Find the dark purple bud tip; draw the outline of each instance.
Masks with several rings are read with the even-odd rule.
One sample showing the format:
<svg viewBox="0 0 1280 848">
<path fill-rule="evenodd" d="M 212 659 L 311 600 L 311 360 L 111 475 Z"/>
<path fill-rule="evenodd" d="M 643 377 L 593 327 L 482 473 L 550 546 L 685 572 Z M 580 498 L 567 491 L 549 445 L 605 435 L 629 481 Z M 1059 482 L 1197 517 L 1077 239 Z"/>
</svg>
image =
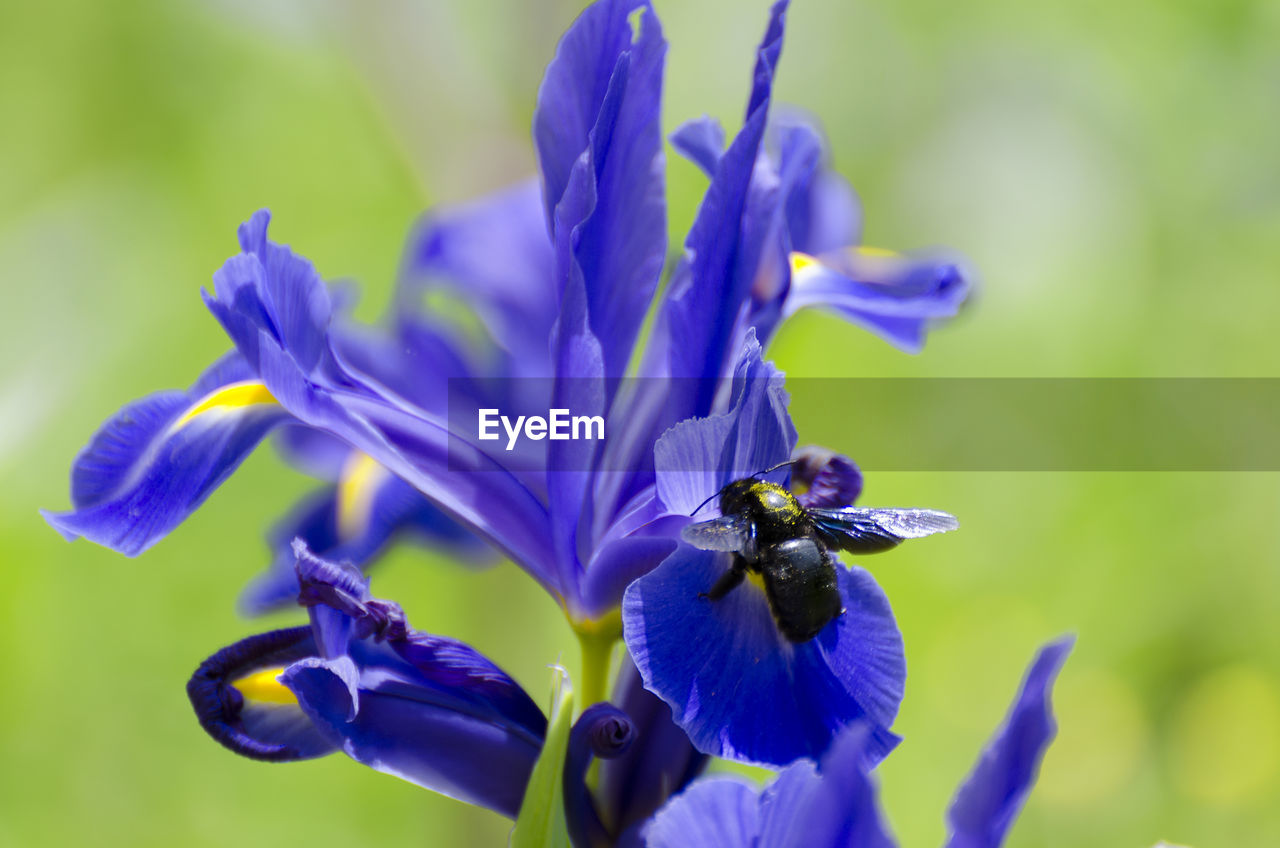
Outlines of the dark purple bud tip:
<svg viewBox="0 0 1280 848">
<path fill-rule="evenodd" d="M 357 638 L 362 639 L 371 637 L 378 641 L 386 640 L 391 642 L 404 641 L 409 630 L 405 614 L 400 606 L 395 602 L 377 599 L 371 599 L 363 604 L 363 610 L 355 616 L 354 633 Z"/>
<path fill-rule="evenodd" d="M 818 446 L 807 446 L 796 451 L 793 469 L 793 488 L 805 490 L 796 496 L 805 508 L 837 508 L 852 505 L 862 492 L 863 478 L 857 465 L 849 458 Z"/>
<path fill-rule="evenodd" d="M 634 725 L 626 714 L 610 704 L 600 703 L 588 709 L 579 720 L 580 724 L 585 723 L 587 736 L 591 751 L 597 758 L 612 759 L 625 753 L 633 742 L 636 734 Z"/>
</svg>

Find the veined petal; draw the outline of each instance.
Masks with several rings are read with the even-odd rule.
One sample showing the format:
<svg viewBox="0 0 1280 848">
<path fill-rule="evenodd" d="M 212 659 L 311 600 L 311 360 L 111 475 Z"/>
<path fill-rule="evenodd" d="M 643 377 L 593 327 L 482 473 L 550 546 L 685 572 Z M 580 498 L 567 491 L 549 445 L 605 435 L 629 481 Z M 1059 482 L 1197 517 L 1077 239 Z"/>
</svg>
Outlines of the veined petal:
<svg viewBox="0 0 1280 848">
<path fill-rule="evenodd" d="M 621 410 L 614 410 L 612 420 L 625 422 L 623 430 L 612 437 L 606 447 L 608 467 L 636 469 L 632 474 L 611 479 L 597 495 L 597 509 L 614 510 L 652 482 L 652 447 L 658 436 L 679 421 L 714 413 L 719 379 L 727 375 L 746 329 L 743 321 L 762 246 L 743 232 L 741 226 L 767 119 L 773 76 L 781 49 L 787 0 L 779 0 L 772 8 L 767 31 L 758 50 L 753 87 L 743 126 L 719 160 L 685 244 L 684 256 L 671 277 L 641 364 L 640 375 L 646 377 Z"/>
<path fill-rule="evenodd" d="M 663 434 L 654 448 L 658 499 L 669 512 L 688 515 L 728 483 L 766 470 L 787 460 L 796 441 L 796 432 L 787 411 L 788 397 L 784 387 L 784 375 L 769 362 L 764 361 L 753 331 L 749 331 L 734 371 L 727 411 L 706 417 L 682 421 Z"/>
<path fill-rule="evenodd" d="M 415 487 L 456 520 L 469 526 L 521 565 L 558 597 L 562 591 L 545 540 L 550 532 L 545 507 L 526 485 L 475 445 L 452 435 L 443 417 L 418 407 L 394 393 L 381 392 L 369 380 L 346 369 L 329 336 L 329 297 L 311 264 L 265 238 L 267 216 L 260 212 L 240 231 L 246 252 L 232 258 L 216 278 L 216 297 L 206 296 L 207 304 L 234 339 L 253 371 L 282 407 L 302 423 L 331 433 Z"/>
<path fill-rule="evenodd" d="M 262 382 L 247 378 L 248 369 L 238 354 L 232 354 L 215 364 L 187 391 L 160 392 L 125 406 L 101 428 L 75 460 L 72 473 L 72 511 L 62 513 L 42 512 L 47 521 L 69 539 L 81 536 L 133 557 L 163 538 L 200 505 L 270 431 L 289 417 Z"/>
<path fill-rule="evenodd" d="M 280 678 L 325 737 L 359 762 L 438 792 L 515 817 L 546 732 L 546 718 L 520 686 L 493 663 L 465 644 L 409 629 L 397 605 L 368 597 L 367 582 L 349 567 L 320 560 L 299 547 L 299 575 L 304 601 L 311 605 L 312 626 L 325 657 L 302 660 L 288 667 Z"/>
<path fill-rule="evenodd" d="M 664 807 L 645 830 L 648 848 L 692 844 L 706 844 L 730 848 L 789 848 L 802 842 L 806 848 L 891 848 L 895 844 L 889 835 L 877 802 L 876 786 L 870 781 L 864 747 L 868 739 L 865 726 L 855 725 L 844 731 L 819 763 L 805 758 L 785 768 L 763 791 L 735 780 L 720 779 L 699 781 Z M 700 833 L 709 825 L 713 827 L 704 840 L 691 843 L 682 836 L 689 832 Z"/>
<path fill-rule="evenodd" d="M 995 848 L 1001 844 L 1035 782 L 1043 754 L 1057 732 L 1050 699 L 1053 683 L 1074 642 L 1074 638 L 1068 637 L 1046 645 L 1038 654 L 1028 672 L 1003 724 L 989 743 L 981 758 L 955 796 L 947 813 L 950 835 L 947 848 Z"/>
<path fill-rule="evenodd" d="M 201 726 L 218 742 L 234 752 L 254 759 L 280 761 L 312 758 L 333 752 L 336 748 L 312 723 L 301 710 L 295 696 L 277 680 L 286 667 L 317 652 L 308 626 L 253 635 L 221 650 L 202 663 L 188 683 L 187 692 Z"/>
<path fill-rule="evenodd" d="M 903 254 L 856 247 L 814 256 L 801 253 L 791 253 L 791 285 L 784 307 L 787 315 L 809 306 L 833 311 L 850 321 L 865 327 L 903 350 L 918 353 L 931 322 L 956 314 L 971 286 L 960 265 L 954 261 L 927 254 Z"/>
<path fill-rule="evenodd" d="M 878 803 L 877 790 L 867 773 L 870 769 L 867 746 L 872 742 L 867 726 L 857 724 L 841 732 L 815 769 L 812 762 L 802 761 L 786 768 L 761 794 L 761 848 L 784 848 L 794 842 L 795 834 L 804 832 L 806 845 L 816 848 L 890 848 L 894 845 Z"/>
<path fill-rule="evenodd" d="M 738 314 L 751 287 L 762 246 L 744 235 L 740 222 L 744 219 L 752 177 L 764 134 L 775 70 L 781 49 L 787 1 L 781 0 L 773 6 L 767 31 L 758 52 L 752 91 L 743 126 L 720 159 L 685 245 L 685 260 L 675 274 L 656 326 L 648 373 L 657 376 L 713 378 L 725 373 L 735 351 Z M 692 382 L 693 396 L 670 398 L 668 423 L 711 413 L 715 384 Z"/>
<path fill-rule="evenodd" d="M 647 688 L 671 705 L 674 717 L 701 751 L 717 756 L 780 767 L 799 757 L 819 757 L 843 728 L 859 720 L 870 724 L 869 757 L 878 762 L 898 743 L 890 729 L 903 693 L 905 661 L 901 636 L 883 592 L 865 570 L 837 567 L 838 587 L 846 610 L 810 642 L 792 643 L 779 633 L 763 591 L 748 580 L 716 602 L 703 597 L 729 566 L 729 556 L 682 546 L 658 568 L 631 584 L 623 600 L 624 639 Z"/>
<path fill-rule="evenodd" d="M 740 778 L 721 777 L 698 781 L 662 808 L 644 828 L 644 845 L 648 848 L 682 848 L 691 844 L 708 848 L 755 848 L 759 845 L 760 817 L 759 790 Z"/>
</svg>

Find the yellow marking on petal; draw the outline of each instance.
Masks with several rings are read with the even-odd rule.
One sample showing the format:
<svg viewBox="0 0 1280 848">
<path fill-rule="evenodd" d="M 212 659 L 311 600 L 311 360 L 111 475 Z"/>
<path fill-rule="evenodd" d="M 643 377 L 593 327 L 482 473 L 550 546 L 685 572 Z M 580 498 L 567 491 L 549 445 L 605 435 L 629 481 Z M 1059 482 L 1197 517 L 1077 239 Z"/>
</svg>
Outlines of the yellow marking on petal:
<svg viewBox="0 0 1280 848">
<path fill-rule="evenodd" d="M 336 513 L 339 536 L 343 539 L 350 539 L 358 536 L 367 530 L 377 490 L 391 473 L 370 456 L 357 451 L 344 463 L 337 489 L 336 500 Z"/>
<path fill-rule="evenodd" d="M 791 270 L 793 274 L 797 274 L 807 269 L 820 264 L 820 260 L 813 256 L 799 251 L 795 251 L 790 254 L 790 260 Z"/>
<path fill-rule="evenodd" d="M 278 404 L 277 400 L 261 381 L 245 381 L 224 386 L 209 393 L 199 400 L 174 422 L 173 429 L 179 429 L 188 424 L 198 416 L 210 412 L 240 409 L 255 405 Z"/>
<path fill-rule="evenodd" d="M 753 584 L 762 591 L 766 591 L 762 575 L 761 573 L 749 570 L 745 572 L 746 581 Z"/>
<path fill-rule="evenodd" d="M 902 255 L 898 252 L 890 249 L 868 246 L 863 245 L 850 248 L 850 252 L 856 255 L 871 258 L 896 258 Z"/>
<path fill-rule="evenodd" d="M 233 681 L 231 685 L 238 690 L 247 701 L 253 701 L 278 704 L 297 705 L 295 694 L 276 679 L 284 670 L 283 666 L 262 669 Z"/>
</svg>

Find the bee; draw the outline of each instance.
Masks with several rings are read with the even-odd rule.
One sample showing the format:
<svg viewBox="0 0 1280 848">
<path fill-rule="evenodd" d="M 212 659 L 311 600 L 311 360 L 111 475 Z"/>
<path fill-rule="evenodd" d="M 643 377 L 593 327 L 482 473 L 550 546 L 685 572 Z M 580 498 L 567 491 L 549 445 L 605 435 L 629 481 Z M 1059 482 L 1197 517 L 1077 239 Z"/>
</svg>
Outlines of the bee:
<svg viewBox="0 0 1280 848">
<path fill-rule="evenodd" d="M 752 477 L 731 482 L 718 493 L 721 517 L 684 526 L 681 534 L 684 540 L 698 549 L 733 553 L 733 566 L 702 596 L 716 602 L 742 583 L 748 573 L 761 577 L 772 615 L 781 633 L 794 644 L 811 640 L 829 623 L 843 612 L 832 551 L 840 550 L 856 554 L 876 553 L 894 548 L 903 541 L 957 529 L 959 521 L 949 513 L 930 509 L 869 508 L 848 506 L 841 508 L 805 508 L 790 491 L 777 484 Z"/>
</svg>

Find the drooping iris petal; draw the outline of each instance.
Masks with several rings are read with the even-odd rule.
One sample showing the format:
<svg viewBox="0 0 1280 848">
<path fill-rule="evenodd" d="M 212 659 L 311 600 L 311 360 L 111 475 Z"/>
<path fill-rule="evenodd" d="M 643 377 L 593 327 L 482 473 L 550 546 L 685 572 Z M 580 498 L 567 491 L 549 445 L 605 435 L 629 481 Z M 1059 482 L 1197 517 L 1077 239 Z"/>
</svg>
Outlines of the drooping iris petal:
<svg viewBox="0 0 1280 848">
<path fill-rule="evenodd" d="M 262 382 L 254 378 L 243 358 L 233 352 L 214 365 L 188 390 L 161 392 L 129 404 L 108 420 L 74 461 L 72 476 L 72 511 L 61 513 L 42 511 L 47 521 L 69 539 L 82 536 L 132 557 L 144 551 L 185 520 L 240 463 L 269 432 L 288 417 Z"/>
<path fill-rule="evenodd" d="M 352 645 L 350 659 L 356 667 L 355 698 L 342 672 L 343 660 L 310 659 L 291 665 L 280 677 L 317 728 L 335 745 L 362 764 L 457 799 L 484 806 L 514 818 L 542 741 L 542 732 L 508 716 L 470 694 L 471 670 L 459 655 L 444 663 L 437 651 L 425 649 L 414 652 L 415 663 L 407 663 L 395 646 L 359 642 Z M 476 673 L 491 674 L 493 665 L 475 653 Z M 405 639 L 412 645 L 418 633 Z"/>
<path fill-rule="evenodd" d="M 221 650 L 202 663 L 188 683 L 187 692 L 201 726 L 217 741 L 232 751 L 251 758 L 276 762 L 312 758 L 333 752 L 336 748 L 312 723 L 302 711 L 295 697 L 277 679 L 286 667 L 301 659 L 315 655 L 317 649 L 309 627 L 300 627 L 252 636 Z"/>
<path fill-rule="evenodd" d="M 865 570 L 837 568 L 839 590 L 846 609 L 813 640 L 792 644 L 779 631 L 762 590 L 749 580 L 716 602 L 703 597 L 730 565 L 729 555 L 696 550 L 683 545 L 668 560 L 629 587 L 623 601 L 624 638 L 647 687 L 671 705 L 674 717 L 700 750 L 716 756 L 774 766 L 784 765 L 799 757 L 820 757 L 843 727 L 862 720 L 872 726 L 868 754 L 878 762 L 898 743 L 890 729 L 903 694 L 905 663 L 902 640 L 885 595 Z"/>
<path fill-rule="evenodd" d="M 918 352 L 922 346 L 926 330 L 936 320 L 955 315 L 970 289 L 970 284 L 961 267 L 953 260 L 928 254 L 901 254 L 864 248 L 854 247 L 813 256 L 799 252 L 791 255 L 791 286 L 784 306 L 787 316 L 809 306 L 828 310 L 879 335 L 907 352 Z"/>
<path fill-rule="evenodd" d="M 877 800 L 875 787 L 867 775 L 866 728 L 858 724 L 845 730 L 818 764 L 806 758 L 786 767 L 763 791 L 735 779 L 702 780 L 675 798 L 654 817 L 645 830 L 647 848 L 665 848 L 690 844 L 743 848 L 787 848 L 801 844 L 808 848 L 891 848 L 895 844 L 888 833 Z M 686 836 L 696 832 L 702 838 L 691 842 Z"/>
<path fill-rule="evenodd" d="M 947 848 L 995 848 L 1001 844 L 1035 782 L 1043 754 L 1057 731 L 1050 699 L 1054 681 L 1074 642 L 1069 636 L 1045 646 L 1036 657 L 1003 724 L 989 743 L 981 758 L 955 796 L 947 813 L 950 834 Z"/>
<path fill-rule="evenodd" d="M 293 663 L 279 676 L 316 728 L 335 746 L 365 765 L 450 796 L 515 816 L 546 731 L 546 718 L 520 686 L 488 659 L 463 643 L 409 629 L 397 604 L 369 598 L 366 579 L 350 566 L 320 560 L 298 543 L 298 576 L 302 601 L 309 605 L 317 655 Z"/>
</svg>

